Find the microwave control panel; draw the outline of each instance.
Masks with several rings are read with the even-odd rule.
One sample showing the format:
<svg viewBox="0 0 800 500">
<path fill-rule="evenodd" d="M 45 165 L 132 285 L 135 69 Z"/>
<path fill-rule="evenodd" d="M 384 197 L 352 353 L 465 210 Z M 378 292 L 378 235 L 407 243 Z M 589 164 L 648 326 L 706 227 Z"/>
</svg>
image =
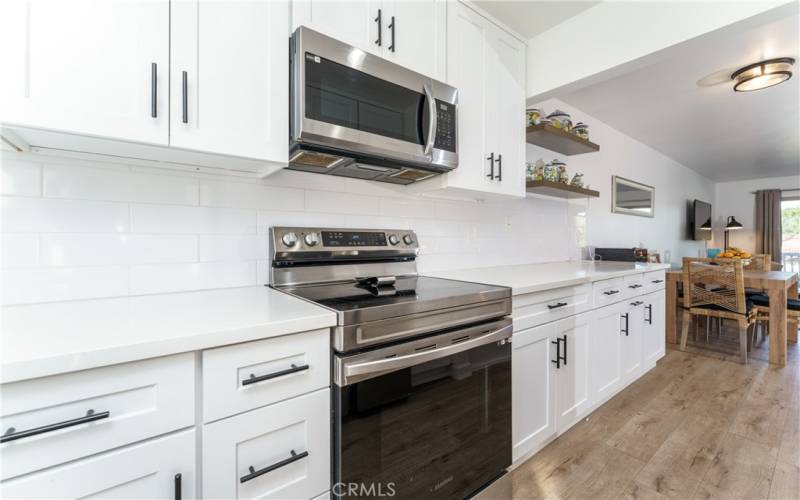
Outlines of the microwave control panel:
<svg viewBox="0 0 800 500">
<path fill-rule="evenodd" d="M 455 104 L 445 102 L 435 98 L 437 117 L 437 127 L 434 145 L 436 149 L 444 150 L 452 152 L 456 152 L 456 108 Z"/>
</svg>

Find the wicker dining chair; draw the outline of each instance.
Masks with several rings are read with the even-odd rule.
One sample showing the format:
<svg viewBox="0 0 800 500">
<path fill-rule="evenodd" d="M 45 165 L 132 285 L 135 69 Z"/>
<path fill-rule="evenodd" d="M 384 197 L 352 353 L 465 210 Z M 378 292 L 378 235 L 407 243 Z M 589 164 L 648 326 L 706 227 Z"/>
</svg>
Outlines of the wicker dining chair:
<svg viewBox="0 0 800 500">
<path fill-rule="evenodd" d="M 680 350 L 686 350 L 689 326 L 692 316 L 726 319 L 736 321 L 739 331 L 739 352 L 742 363 L 747 363 L 747 357 L 750 329 L 755 323 L 755 313 L 752 301 L 746 300 L 743 277 L 743 262 L 734 260 L 723 260 L 711 262 L 707 259 L 685 258 L 683 260 L 683 296 L 684 304 Z"/>
<path fill-rule="evenodd" d="M 751 295 L 747 297 L 754 305 L 755 317 L 756 322 L 755 326 L 754 337 L 761 329 L 762 337 L 762 342 L 766 339 L 769 330 L 768 329 L 770 317 L 769 312 L 769 296 L 765 293 Z M 800 299 L 789 298 L 787 301 L 786 311 L 787 319 L 787 340 L 793 342 L 798 342 L 798 326 L 800 326 Z"/>
<path fill-rule="evenodd" d="M 771 254 L 753 254 L 749 259 L 749 264 L 743 267 L 747 270 L 764 271 L 768 271 L 772 269 Z"/>
</svg>

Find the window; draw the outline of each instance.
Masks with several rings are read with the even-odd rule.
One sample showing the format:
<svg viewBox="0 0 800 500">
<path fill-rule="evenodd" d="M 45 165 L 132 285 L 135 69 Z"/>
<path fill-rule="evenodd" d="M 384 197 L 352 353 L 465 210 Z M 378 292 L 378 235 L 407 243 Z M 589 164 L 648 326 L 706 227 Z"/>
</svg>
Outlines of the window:
<svg viewBox="0 0 800 500">
<path fill-rule="evenodd" d="M 796 272 L 800 272 L 800 199 L 792 199 L 781 201 L 782 223 L 782 249 L 783 269 L 787 271 Z"/>
</svg>

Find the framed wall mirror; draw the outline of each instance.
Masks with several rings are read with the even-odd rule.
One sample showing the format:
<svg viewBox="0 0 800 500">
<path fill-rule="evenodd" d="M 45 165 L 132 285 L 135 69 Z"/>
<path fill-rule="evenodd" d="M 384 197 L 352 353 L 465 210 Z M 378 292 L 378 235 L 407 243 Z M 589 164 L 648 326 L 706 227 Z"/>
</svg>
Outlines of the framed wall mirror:
<svg viewBox="0 0 800 500">
<path fill-rule="evenodd" d="M 654 217 L 655 193 L 655 187 L 643 184 L 617 176 L 612 176 L 612 212 L 647 217 Z"/>
</svg>

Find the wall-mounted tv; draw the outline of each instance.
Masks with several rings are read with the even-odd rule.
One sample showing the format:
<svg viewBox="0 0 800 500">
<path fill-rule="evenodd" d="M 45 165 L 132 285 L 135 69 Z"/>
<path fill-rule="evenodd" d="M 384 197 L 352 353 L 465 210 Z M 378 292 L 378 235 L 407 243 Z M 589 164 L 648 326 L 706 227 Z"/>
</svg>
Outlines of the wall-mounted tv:
<svg viewBox="0 0 800 500">
<path fill-rule="evenodd" d="M 695 199 L 693 205 L 690 224 L 691 232 L 691 237 L 695 240 L 710 240 L 712 236 L 712 207 L 710 203 Z"/>
</svg>

